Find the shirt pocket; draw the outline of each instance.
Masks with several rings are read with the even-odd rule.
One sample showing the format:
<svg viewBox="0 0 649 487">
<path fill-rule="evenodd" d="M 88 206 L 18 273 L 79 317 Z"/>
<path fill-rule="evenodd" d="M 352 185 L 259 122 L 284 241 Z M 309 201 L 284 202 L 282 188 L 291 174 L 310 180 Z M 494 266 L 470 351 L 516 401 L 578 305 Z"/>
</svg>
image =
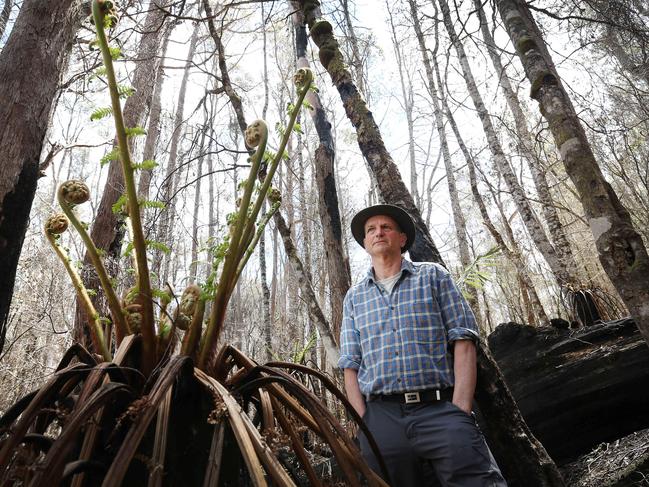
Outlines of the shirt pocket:
<svg viewBox="0 0 649 487">
<path fill-rule="evenodd" d="M 443 334 L 444 330 L 437 304 L 433 297 L 425 299 L 416 299 L 406 306 L 407 310 L 404 314 L 403 324 L 408 333 L 408 338 L 412 341 L 421 344 L 428 344 L 432 345 L 437 344 L 444 340 Z"/>
</svg>

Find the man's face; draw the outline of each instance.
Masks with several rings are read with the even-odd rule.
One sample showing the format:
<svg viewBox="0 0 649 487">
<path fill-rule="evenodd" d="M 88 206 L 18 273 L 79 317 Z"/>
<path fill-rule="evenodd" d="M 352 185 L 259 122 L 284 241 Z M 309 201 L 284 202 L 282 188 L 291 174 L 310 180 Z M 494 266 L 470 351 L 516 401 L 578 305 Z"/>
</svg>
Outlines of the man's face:
<svg viewBox="0 0 649 487">
<path fill-rule="evenodd" d="M 381 215 L 377 215 L 368 219 L 365 223 L 364 230 L 365 228 L 364 246 L 366 250 L 372 257 L 380 255 L 401 255 L 401 249 L 405 244 L 407 240 L 406 234 L 402 232 L 397 223 L 394 219 L 388 216 Z"/>
</svg>

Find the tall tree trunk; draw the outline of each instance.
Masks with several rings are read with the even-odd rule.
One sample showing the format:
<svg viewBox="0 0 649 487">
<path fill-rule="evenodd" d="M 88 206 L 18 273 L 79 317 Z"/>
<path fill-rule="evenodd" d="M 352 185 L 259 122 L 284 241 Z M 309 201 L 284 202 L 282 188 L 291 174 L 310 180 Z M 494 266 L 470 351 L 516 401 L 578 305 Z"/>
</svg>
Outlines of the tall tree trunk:
<svg viewBox="0 0 649 487">
<path fill-rule="evenodd" d="M 411 14 L 426 74 L 426 85 L 432 102 L 437 132 L 440 142 L 442 157 L 444 163 L 453 219 L 461 264 L 464 268 L 468 268 L 472 261 L 470 254 L 467 237 L 466 222 L 461 207 L 457 190 L 454 169 L 448 143 L 444 121 L 444 114 L 440 106 L 440 98 L 433 74 L 433 71 L 419 20 L 419 16 L 417 6 L 414 0 L 408 0 Z M 469 303 L 477 316 L 481 316 L 476 288 L 470 288 L 469 293 Z M 398 49 L 396 34 L 392 25 L 395 49 Z M 433 57 L 436 56 L 438 42 L 436 37 Z M 440 90 L 442 93 L 442 85 L 438 82 Z"/>
<path fill-rule="evenodd" d="M 562 84 L 542 36 L 526 5 L 518 1 L 508 0 L 498 0 L 496 4 L 502 19 L 531 84 L 531 97 L 538 101 L 541 112 L 547 121 L 566 169 L 577 190 L 593 234 L 600 262 L 633 317 L 645 340 L 649 343 L 649 256 L 640 235 L 634 228 L 629 214 L 610 185 L 605 179 L 596 161 L 582 125 Z"/>
<path fill-rule="evenodd" d="M 413 219 L 417 230 L 416 239 L 409 252 L 413 260 L 444 263 L 422 218 L 421 214 L 403 181 L 397 167 L 385 146 L 377 124 L 358 90 L 344 61 L 337 41 L 333 35 L 333 29 L 330 23 L 320 18 L 319 2 L 313 1 L 299 0 L 312 39 L 319 49 L 319 57 L 323 66 L 328 72 L 341 97 L 347 116 L 356 130 L 359 147 L 372 172 L 376 178 L 380 195 L 386 203 L 398 205 L 405 209 Z"/>
<path fill-rule="evenodd" d="M 143 124 L 147 107 L 150 105 L 156 79 L 150 74 L 155 71 L 156 57 L 162 36 L 165 18 L 163 12 L 154 5 L 152 1 L 145 19 L 136 57 L 137 61 L 133 75 L 133 87 L 136 91 L 126 101 L 123 107 L 123 116 L 126 127 L 135 127 Z M 124 193 L 124 181 L 120 160 L 112 160 L 109 165 L 108 173 L 101 200 L 93 219 L 91 230 L 91 237 L 97 248 L 105 253 L 105 264 L 109 273 L 115 278 L 118 272 L 121 248 L 125 230 L 121 220 L 112 210 L 113 206 Z M 99 280 L 91 263 L 90 256 L 86 253 L 83 264 L 82 277 L 86 288 L 97 290 L 97 295 L 93 300 L 99 313 L 103 315 L 107 315 L 107 307 L 103 304 L 104 298 L 100 290 Z M 84 307 L 77 300 L 74 330 L 74 339 L 90 347 L 85 324 L 88 319 Z M 116 138 L 113 147 L 118 147 Z"/>
<path fill-rule="evenodd" d="M 335 152 L 333 137 L 330 124 L 318 94 L 311 90 L 306 96 L 306 100 L 313 108 L 309 112 L 319 138 L 319 144 L 315 152 L 314 161 L 316 184 L 318 191 L 318 209 L 323 231 L 323 240 L 327 265 L 330 291 L 331 321 L 334 336 L 337 343 L 340 332 L 344 297 L 351 284 L 351 275 L 348 262 L 344 255 L 342 226 L 340 214 L 334 164 Z M 297 63 L 298 68 L 309 67 L 307 56 L 307 36 L 303 18 L 297 4 L 292 2 L 296 10 L 293 15 L 293 21 L 295 26 Z"/>
<path fill-rule="evenodd" d="M 65 69 L 74 37 L 84 14 L 75 0 L 62 0 L 55 2 L 43 2 L 39 0 L 25 0 L 6 45 L 0 53 L 0 151 L 0 165 L 2 172 L 0 179 L 0 273 L 2 280 L 0 291 L 0 353 L 4 346 L 6 329 L 18 262 L 39 177 L 39 159 L 48 125 L 49 117 L 62 73 Z"/>
<path fill-rule="evenodd" d="M 389 2 L 386 2 L 386 7 L 388 11 L 392 37 L 393 47 L 395 54 L 399 76 L 404 110 L 408 132 L 408 151 L 410 167 L 410 191 L 417 207 L 421 209 L 422 205 L 421 199 L 418 193 L 416 161 L 414 133 L 414 96 L 410 73 L 404 73 L 405 69 L 402 53 L 394 24 L 392 13 Z"/>
<path fill-rule="evenodd" d="M 537 193 L 554 247 L 561 261 L 571 275 L 578 275 L 578 267 L 564 228 L 553 200 L 541 161 L 534 149 L 534 139 L 528 128 L 527 122 L 517 94 L 513 88 L 502 62 L 494 40 L 489 29 L 486 17 L 480 0 L 474 0 L 474 5 L 477 11 L 482 35 L 499 80 L 499 84 L 502 90 L 509 108 L 513 116 L 518 137 L 516 141 L 519 152 L 528 164 Z"/>
<path fill-rule="evenodd" d="M 267 274 L 266 251 L 266 227 L 262 232 L 259 241 L 259 257 L 260 275 L 262 294 L 263 338 L 264 336 L 265 349 L 264 356 L 267 362 L 272 359 L 272 323 L 270 297 L 271 293 L 268 285 Z M 262 111 L 262 119 L 265 120 L 269 103 L 269 88 L 267 60 L 267 38 L 265 25 L 262 25 L 263 41 L 263 68 L 264 90 L 264 105 Z M 264 3 L 261 3 L 261 11 L 262 23 L 265 22 L 265 14 Z M 265 214 L 267 210 L 265 200 L 262 207 L 261 213 Z"/>
<path fill-rule="evenodd" d="M 161 102 L 161 94 L 164 82 L 164 66 L 170 35 L 173 30 L 173 24 L 171 23 L 165 27 L 164 35 L 160 51 L 160 56 L 156 66 L 154 74 L 155 82 L 149 113 L 147 128 L 147 134 L 145 139 L 142 160 L 155 160 L 156 156 L 156 149 L 160 132 Z M 154 169 L 141 171 L 140 178 L 138 184 L 138 197 L 144 200 L 149 198 L 150 187 Z"/>
<path fill-rule="evenodd" d="M 175 183 L 179 178 L 178 157 L 179 147 L 184 119 L 184 108 L 190 69 L 193 65 L 193 59 L 198 39 L 198 31 L 200 24 L 196 24 L 191 37 L 183 74 L 179 90 L 170 145 L 170 149 L 164 181 L 162 187 L 162 200 L 166 205 L 162 213 L 159 227 L 157 241 L 170 245 L 172 238 L 171 221 L 174 216 L 175 208 L 173 197 L 177 185 Z M 161 284 L 166 283 L 170 267 L 170 256 L 168 255 L 163 259 L 162 253 L 154 252 L 154 273 L 162 276 Z M 165 265 L 159 267 L 163 261 Z"/>
<path fill-rule="evenodd" d="M 455 31 L 448 4 L 446 0 L 438 0 L 443 17 L 444 24 L 458 56 L 468 91 L 481 121 L 487 140 L 495 162 L 506 183 L 523 221 L 536 246 L 549 265 L 555 278 L 560 286 L 570 285 L 576 283 L 576 276 L 570 274 L 562 264 L 559 256 L 547 236 L 514 172 L 504 153 L 489 114 L 485 106 L 472 73 L 464 48 Z"/>
<path fill-rule="evenodd" d="M 192 283 L 196 282 L 198 271 L 198 251 L 199 243 L 198 220 L 201 204 L 201 189 L 203 174 L 203 163 L 205 155 L 205 142 L 206 134 L 211 118 L 211 114 L 206 114 L 206 118 L 205 123 L 201 129 L 200 142 L 198 147 L 199 155 L 197 162 L 197 168 L 196 181 L 194 185 L 195 189 L 192 222 L 192 233 L 191 256 L 189 282 Z"/>
</svg>

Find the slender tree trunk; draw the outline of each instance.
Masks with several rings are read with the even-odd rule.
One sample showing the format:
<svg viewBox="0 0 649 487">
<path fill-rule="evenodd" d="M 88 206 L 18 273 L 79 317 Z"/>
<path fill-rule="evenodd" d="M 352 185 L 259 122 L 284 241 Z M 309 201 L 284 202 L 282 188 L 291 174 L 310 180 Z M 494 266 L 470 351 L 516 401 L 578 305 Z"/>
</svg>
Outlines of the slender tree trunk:
<svg viewBox="0 0 649 487">
<path fill-rule="evenodd" d="M 448 143 L 444 121 L 444 114 L 440 106 L 438 90 L 434 80 L 433 71 L 420 24 L 417 6 L 414 0 L 408 0 L 411 14 L 426 74 L 426 85 L 432 102 L 437 132 L 440 142 L 442 157 L 444 163 L 453 219 L 461 264 L 464 268 L 468 268 L 472 261 L 470 254 L 467 237 L 466 222 L 461 207 L 457 189 L 453 165 Z M 476 316 L 480 316 L 480 310 L 477 292 L 476 288 L 470 288 L 468 300 L 470 305 L 475 312 Z M 392 24 L 394 48 L 398 50 L 398 42 Z M 433 57 L 436 56 L 438 42 L 436 37 Z M 442 93 L 442 84 L 438 83 L 440 89 Z"/>
<path fill-rule="evenodd" d="M 0 166 L 2 173 L 0 180 L 0 274 L 2 278 L 0 289 L 0 353 L 4 346 L 6 329 L 18 262 L 39 177 L 39 160 L 48 123 L 60 78 L 66 67 L 69 54 L 75 34 L 83 17 L 79 4 L 72 0 L 62 0 L 55 2 L 43 2 L 39 0 L 25 0 L 8 41 L 0 53 Z"/>
<path fill-rule="evenodd" d="M 199 243 L 198 220 L 201 204 L 201 190 L 203 174 L 203 167 L 205 147 L 205 140 L 209 122 L 211 118 L 211 114 L 206 114 L 206 119 L 205 124 L 201 130 L 199 149 L 200 154 L 197 161 L 197 170 L 195 187 L 194 202 L 192 220 L 192 239 L 191 252 L 190 273 L 189 282 L 192 283 L 196 282 L 198 271 L 198 251 Z"/>
<path fill-rule="evenodd" d="M 600 261 L 605 271 L 626 305 L 645 339 L 649 344 L 649 257 L 641 237 L 633 226 L 629 213 L 623 206 L 611 186 L 605 179 L 596 161 L 582 125 L 562 84 L 542 36 L 526 5 L 517 1 L 507 0 L 498 0 L 496 4 L 502 19 L 531 84 L 531 97 L 538 101 L 541 112 L 547 121 L 568 174 L 576 187 L 594 237 Z"/>
<path fill-rule="evenodd" d="M 309 112 L 319 138 L 319 144 L 315 152 L 314 162 L 316 182 L 318 193 L 318 209 L 323 231 L 323 240 L 327 264 L 330 292 L 331 320 L 334 336 L 337 342 L 340 332 L 344 296 L 351 285 L 351 275 L 348 263 L 344 255 L 342 225 L 340 215 L 334 164 L 335 152 L 332 130 L 317 92 L 310 91 L 305 98 L 313 108 Z M 307 35 L 301 12 L 296 9 L 293 18 L 296 34 L 296 42 L 297 64 L 298 68 L 310 66 L 306 55 L 307 47 Z M 293 5 L 297 7 L 295 1 Z"/>
<path fill-rule="evenodd" d="M 211 7 L 208 0 L 202 0 L 203 7 L 208 18 L 208 28 L 211 36 L 215 44 L 217 52 L 221 83 L 225 92 L 236 115 L 236 119 L 242 134 L 245 133 L 246 128 L 242 102 L 241 99 L 232 86 L 226 61 L 224 46 L 222 41 L 221 32 L 216 28 Z"/>
<path fill-rule="evenodd" d="M 173 196 L 176 189 L 176 182 L 179 176 L 178 159 L 179 147 L 184 118 L 184 107 L 190 70 L 193 65 L 193 59 L 198 39 L 199 24 L 196 24 L 191 37 L 185 65 L 183 75 L 179 89 L 175 116 L 170 144 L 170 149 L 164 181 L 162 187 L 162 200 L 166 205 L 162 213 L 158 233 L 157 241 L 169 245 L 172 239 L 171 222 L 175 212 L 175 205 L 173 201 Z M 159 251 L 154 253 L 153 261 L 155 274 L 163 276 L 160 284 L 166 282 L 170 266 L 169 255 L 164 258 Z M 163 261 L 164 265 L 160 266 Z"/>
<path fill-rule="evenodd" d="M 333 35 L 333 28 L 329 22 L 322 20 L 318 1 L 299 0 L 304 17 L 310 31 L 310 36 L 319 49 L 319 57 L 323 66 L 328 72 L 341 97 L 347 116 L 356 130 L 359 147 L 377 182 L 380 195 L 386 203 L 398 205 L 405 209 L 414 220 L 417 231 L 416 239 L 409 252 L 413 260 L 422 261 L 443 262 L 417 207 L 403 181 L 396 165 L 386 148 L 375 120 L 358 90 L 344 61 L 337 41 Z"/>
<path fill-rule="evenodd" d="M 298 254 L 297 248 L 294 245 L 290 230 L 280 212 L 274 214 L 274 221 L 283 241 L 286 254 L 296 276 L 311 321 L 315 324 L 319 331 L 330 366 L 336 368 L 339 356 L 339 352 L 337 344 L 330 325 L 323 313 L 318 303 L 317 297 Z"/>
<path fill-rule="evenodd" d="M 403 102 L 403 106 L 406 117 L 406 121 L 408 132 L 408 151 L 410 166 L 410 191 L 418 208 L 422 209 L 422 203 L 418 192 L 414 132 L 414 97 L 411 79 L 409 73 L 404 73 L 405 69 L 402 53 L 397 35 L 389 2 L 386 2 L 386 7 L 388 11 L 392 36 L 393 47 L 396 57 Z"/>
<path fill-rule="evenodd" d="M 367 100 L 369 100 L 369 94 L 367 90 L 366 79 L 364 72 L 364 64 L 359 45 L 358 38 L 356 35 L 349 9 L 349 4 L 348 0 L 340 0 L 344 18 L 345 19 L 344 28 L 351 47 L 352 59 L 352 64 L 355 74 L 355 81 L 362 96 Z"/>
<path fill-rule="evenodd" d="M 3 10 L 0 13 L 0 40 L 1 40 L 6 30 L 14 0 L 4 0 Z"/>
<path fill-rule="evenodd" d="M 272 359 L 272 323 L 270 299 L 270 291 L 267 278 L 266 247 L 266 229 L 264 229 L 260 237 L 259 244 L 259 254 L 260 276 L 262 292 L 263 335 L 265 346 L 264 356 L 267 362 Z M 262 25 L 263 41 L 263 68 L 264 90 L 264 105 L 262 111 L 262 119 L 265 120 L 269 103 L 269 88 L 267 62 L 267 41 L 265 25 Z M 265 22 L 265 12 L 264 5 L 262 2 L 261 9 L 262 22 Z M 267 210 L 266 203 L 264 200 L 261 212 L 264 215 Z"/>
<path fill-rule="evenodd" d="M 488 26 L 487 21 L 482 5 L 479 0 L 474 0 L 474 5 L 477 11 L 482 35 L 496 72 L 499 78 L 499 83 L 514 119 L 517 135 L 517 143 L 519 152 L 528 163 L 532 177 L 554 247 L 562 263 L 568 270 L 570 274 L 576 276 L 578 272 L 578 267 L 556 207 L 552 197 L 542 164 L 534 148 L 534 139 L 528 128 L 526 120 L 517 94 L 511 84 Z"/>
<path fill-rule="evenodd" d="M 482 124 L 488 143 L 496 164 L 506 183 L 523 221 L 535 244 L 548 263 L 557 281 L 560 286 L 574 284 L 577 280 L 562 264 L 559 256 L 546 234 L 531 205 L 518 181 L 515 173 L 504 153 L 489 114 L 485 106 L 472 73 L 464 48 L 455 31 L 451 17 L 449 8 L 446 0 L 438 0 L 446 29 L 459 58 L 466 85 Z"/>
</svg>

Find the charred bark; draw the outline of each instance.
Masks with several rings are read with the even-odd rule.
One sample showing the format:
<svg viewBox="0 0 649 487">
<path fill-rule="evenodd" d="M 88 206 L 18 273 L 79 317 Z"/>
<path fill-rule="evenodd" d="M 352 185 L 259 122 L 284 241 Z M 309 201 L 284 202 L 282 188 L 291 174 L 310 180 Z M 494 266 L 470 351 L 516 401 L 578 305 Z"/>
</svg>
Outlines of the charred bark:
<svg viewBox="0 0 649 487">
<path fill-rule="evenodd" d="M 498 365 L 492 356 L 487 344 L 478 348 L 478 381 L 476 389 L 476 400 L 480 408 L 481 415 L 485 418 L 485 430 L 495 457 L 510 487 L 557 487 L 565 485 L 556 465 L 543 446 L 531 432 L 512 394 Z"/>
<path fill-rule="evenodd" d="M 543 444 L 554 460 L 562 465 L 589 451 L 601 442 L 613 441 L 649 426 L 649 357 L 642 336 L 632 320 L 627 319 L 597 325 L 576 331 L 569 330 L 567 321 L 562 329 L 551 327 L 535 327 L 513 323 L 500 324 L 489 338 L 490 347 L 530 429 Z"/>
<path fill-rule="evenodd" d="M 306 99 L 313 108 L 309 111 L 319 139 L 319 144 L 315 152 L 314 162 L 316 181 L 318 192 L 318 208 L 323 231 L 323 240 L 327 265 L 330 291 L 331 321 L 333 333 L 337 343 L 342 321 L 342 313 L 344 296 L 351 285 L 351 275 L 348 262 L 344 255 L 342 226 L 339 208 L 338 195 L 334 169 L 335 151 L 331 125 L 317 93 L 312 91 L 307 94 Z M 296 33 L 296 42 L 297 64 L 298 68 L 309 66 L 306 54 L 307 46 L 307 37 L 306 28 L 300 11 L 296 11 L 293 16 Z"/>
</svg>

